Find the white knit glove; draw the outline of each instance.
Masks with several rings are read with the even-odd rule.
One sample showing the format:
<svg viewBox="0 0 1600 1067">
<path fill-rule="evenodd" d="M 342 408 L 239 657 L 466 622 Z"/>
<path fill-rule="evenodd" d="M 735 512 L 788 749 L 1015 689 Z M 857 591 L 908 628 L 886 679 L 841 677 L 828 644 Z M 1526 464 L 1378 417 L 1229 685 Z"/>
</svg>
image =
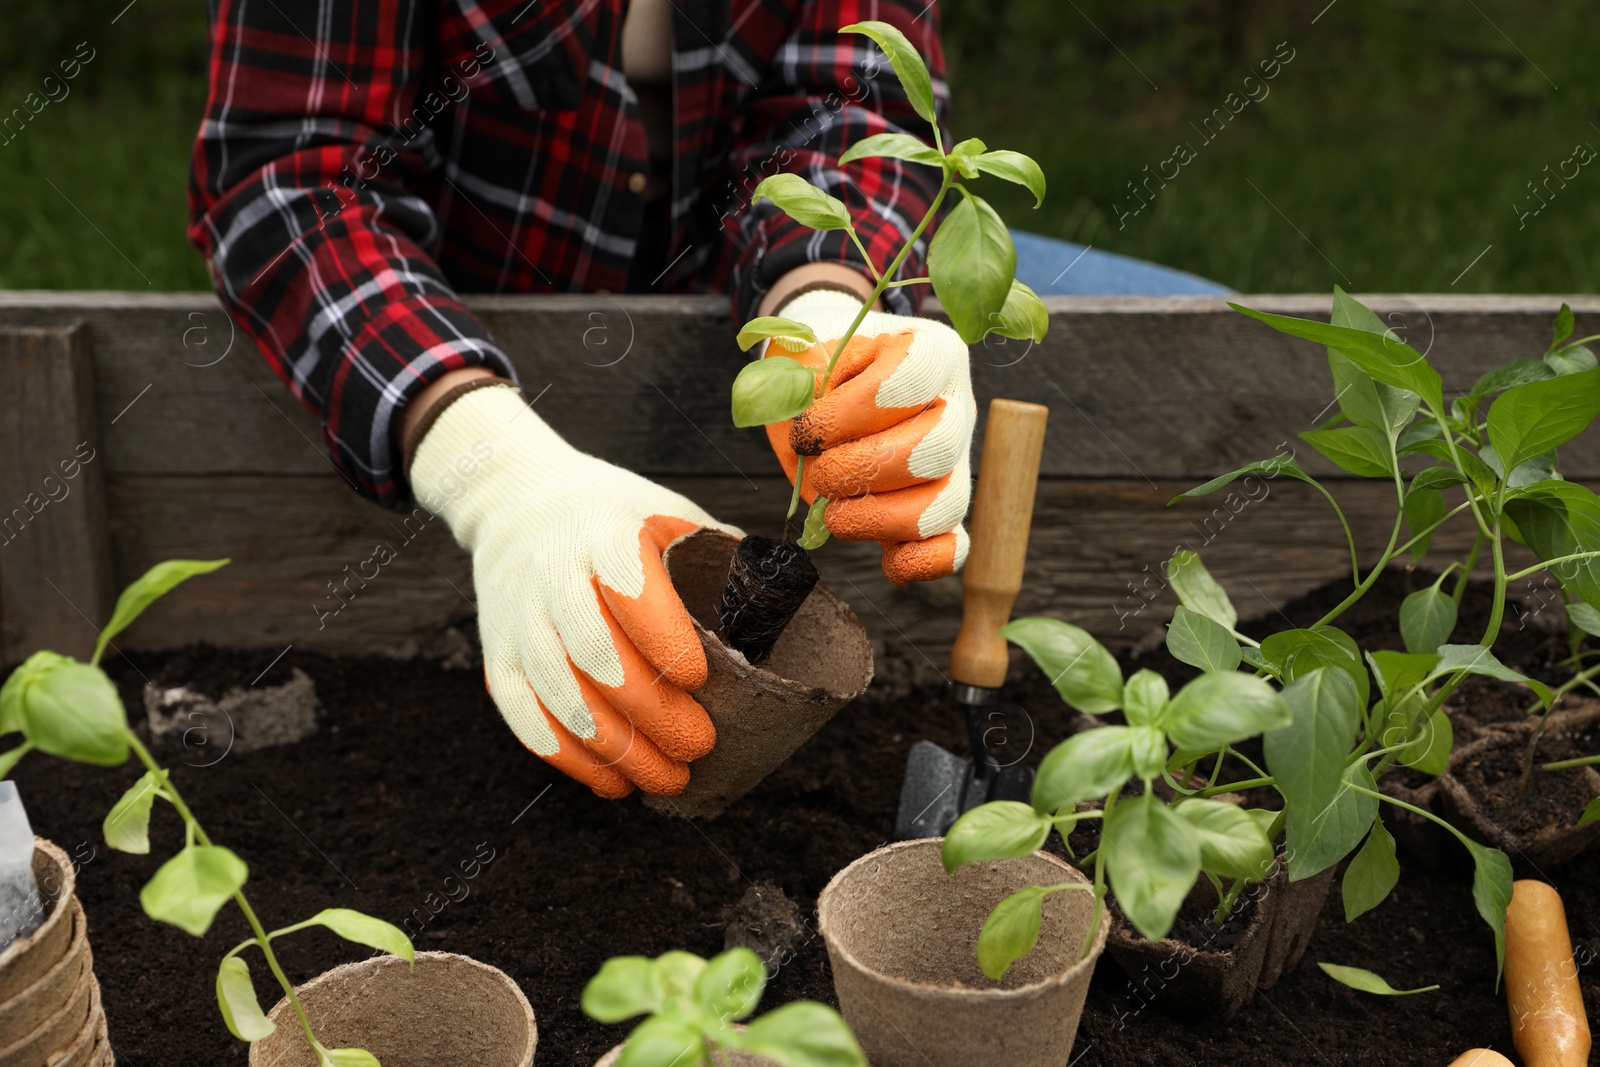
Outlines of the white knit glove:
<svg viewBox="0 0 1600 1067">
<path fill-rule="evenodd" d="M 835 368 L 826 392 L 796 419 L 767 426 L 769 440 L 792 482 L 798 451 L 807 454 L 801 495 L 808 503 L 818 494 L 831 500 L 823 516 L 831 534 L 843 540 L 877 540 L 883 545 L 883 570 L 897 584 L 943 577 L 961 568 L 970 545 L 962 523 L 971 499 L 970 451 L 976 416 L 967 346 L 950 327 L 932 320 L 869 311 Z M 822 343 L 799 351 L 781 340 L 768 345 L 766 356 L 788 355 L 820 371 L 860 310 L 861 300 L 837 290 L 812 290 L 788 302 L 777 314 L 809 326 Z"/>
<path fill-rule="evenodd" d="M 714 728 L 703 709 L 688 694 L 705 684 L 707 665 L 694 625 L 661 566 L 660 552 L 675 538 L 703 526 L 738 534 L 677 493 L 570 447 L 510 387 L 495 385 L 466 392 L 443 409 L 416 448 L 409 475 L 419 502 L 445 519 L 460 544 L 471 551 L 488 690 L 523 745 L 604 797 L 623 796 L 636 784 L 647 792 L 674 796 L 689 782 L 686 763 L 707 753 L 715 742 Z"/>
</svg>

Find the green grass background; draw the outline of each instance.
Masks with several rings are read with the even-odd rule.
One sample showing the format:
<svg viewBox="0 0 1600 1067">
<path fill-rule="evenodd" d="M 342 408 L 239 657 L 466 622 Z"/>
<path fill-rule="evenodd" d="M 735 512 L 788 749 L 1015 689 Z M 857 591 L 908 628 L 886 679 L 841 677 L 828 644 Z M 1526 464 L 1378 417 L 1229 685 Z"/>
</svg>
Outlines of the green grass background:
<svg viewBox="0 0 1600 1067">
<path fill-rule="evenodd" d="M 1600 288 L 1600 159 L 1587 165 L 1521 228 L 1514 203 L 1535 206 L 1529 187 L 1585 143 L 1600 149 L 1599 7 L 1585 0 L 1434 0 L 1344 0 L 1283 3 L 1249 0 L 942 0 L 959 134 L 1033 154 L 1049 176 L 1050 195 L 1040 211 L 995 181 L 987 191 L 1013 225 L 1193 270 L 1246 291 L 1325 291 L 1335 282 L 1366 291 L 1593 292 Z M 205 289 L 206 269 L 184 239 L 187 155 L 203 101 L 204 15 L 195 0 L 120 0 L 66 5 L 0 0 L 0 113 L 7 112 L 82 40 L 97 50 L 65 101 L 49 104 L 15 140 L 0 146 L 0 288 Z M 1285 40 L 1296 54 L 1254 103 L 1208 144 L 1192 129 Z M 1119 229 L 1113 205 L 1182 140 L 1199 153 L 1147 208 Z"/>
</svg>

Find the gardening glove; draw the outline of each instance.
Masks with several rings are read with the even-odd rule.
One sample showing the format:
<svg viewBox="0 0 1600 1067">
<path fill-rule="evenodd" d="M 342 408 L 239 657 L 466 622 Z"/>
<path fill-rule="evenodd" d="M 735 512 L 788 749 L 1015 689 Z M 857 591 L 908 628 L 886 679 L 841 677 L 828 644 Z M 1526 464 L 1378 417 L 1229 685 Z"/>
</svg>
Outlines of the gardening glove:
<svg viewBox="0 0 1600 1067">
<path fill-rule="evenodd" d="M 883 548 L 882 569 L 897 585 L 943 577 L 961 569 L 970 543 L 962 525 L 971 497 L 970 449 L 976 417 L 967 346 L 949 326 L 930 320 L 871 311 L 842 353 L 824 392 L 797 418 L 765 427 L 770 442 L 792 483 L 799 453 L 807 455 L 800 494 L 809 505 L 818 495 L 828 498 L 823 521 L 832 535 L 846 541 L 877 540 Z M 781 338 L 768 345 L 765 356 L 788 355 L 816 371 L 819 388 L 830 355 L 861 309 L 859 298 L 835 290 L 811 290 L 788 302 L 777 314 L 809 326 L 822 343 L 811 346 Z"/>
<path fill-rule="evenodd" d="M 689 694 L 706 683 L 707 663 L 693 623 L 664 570 L 660 553 L 673 539 L 703 526 L 739 535 L 682 496 L 567 445 L 526 403 L 518 389 L 496 386 L 467 391 L 443 409 L 417 445 L 409 471 L 413 489 L 422 504 L 445 519 L 458 542 L 471 552 L 488 691 L 520 741 L 535 754 L 608 799 L 624 796 L 636 785 L 650 794 L 675 795 L 688 785 L 688 763 L 712 750 L 716 732 L 705 711 Z"/>
</svg>

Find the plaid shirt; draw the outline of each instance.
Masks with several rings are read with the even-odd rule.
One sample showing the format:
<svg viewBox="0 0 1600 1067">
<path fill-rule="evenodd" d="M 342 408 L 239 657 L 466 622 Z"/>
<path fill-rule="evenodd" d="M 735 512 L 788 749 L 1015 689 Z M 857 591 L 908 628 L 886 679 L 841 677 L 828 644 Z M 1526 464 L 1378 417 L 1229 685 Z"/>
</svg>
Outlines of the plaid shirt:
<svg viewBox="0 0 1600 1067">
<path fill-rule="evenodd" d="M 622 74 L 621 42 L 625 0 L 212 0 L 208 105 L 193 155 L 190 238 L 208 258 L 221 301 L 295 395 L 319 417 L 335 465 L 359 491 L 389 507 L 410 505 L 393 431 L 408 399 L 450 369 L 481 365 L 513 377 L 513 365 L 456 297 L 458 292 L 624 291 L 641 229 L 648 150 L 635 95 Z M 929 60 L 942 109 L 947 101 L 936 7 L 921 0 L 673 0 L 673 159 L 663 292 L 730 292 L 736 313 L 746 318 L 777 277 L 809 261 L 861 262 L 843 232 L 816 234 L 748 195 L 760 179 L 779 170 L 799 172 L 847 201 L 872 259 L 886 265 L 926 210 L 938 183 L 934 169 L 887 159 L 864 160 L 841 174 L 836 160 L 846 144 L 880 131 L 927 132 L 874 43 L 836 30 L 856 20 L 879 19 L 897 25 Z M 912 314 L 923 295 L 909 287 L 889 291 L 890 310 Z M 906 278 L 926 275 L 921 242 L 902 268 Z"/>
</svg>

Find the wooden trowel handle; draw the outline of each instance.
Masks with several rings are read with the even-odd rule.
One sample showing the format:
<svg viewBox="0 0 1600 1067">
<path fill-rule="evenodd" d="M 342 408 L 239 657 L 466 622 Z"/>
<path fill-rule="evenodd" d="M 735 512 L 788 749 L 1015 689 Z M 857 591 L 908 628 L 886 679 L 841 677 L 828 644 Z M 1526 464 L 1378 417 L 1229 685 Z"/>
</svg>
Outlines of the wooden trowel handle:
<svg viewBox="0 0 1600 1067">
<path fill-rule="evenodd" d="M 1004 684 L 1008 664 L 1007 642 L 997 632 L 1010 620 L 1010 612 L 1021 586 L 1048 411 L 1044 405 L 995 398 L 990 403 L 970 525 L 970 549 L 963 573 L 964 608 L 961 628 L 951 652 L 951 672 L 955 683 L 993 689 Z"/>
</svg>

